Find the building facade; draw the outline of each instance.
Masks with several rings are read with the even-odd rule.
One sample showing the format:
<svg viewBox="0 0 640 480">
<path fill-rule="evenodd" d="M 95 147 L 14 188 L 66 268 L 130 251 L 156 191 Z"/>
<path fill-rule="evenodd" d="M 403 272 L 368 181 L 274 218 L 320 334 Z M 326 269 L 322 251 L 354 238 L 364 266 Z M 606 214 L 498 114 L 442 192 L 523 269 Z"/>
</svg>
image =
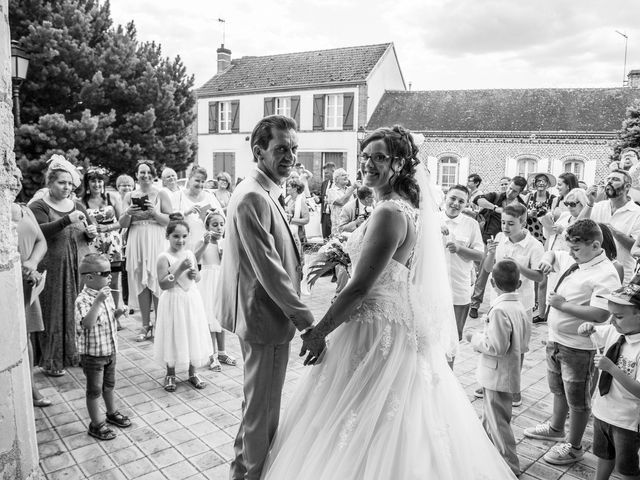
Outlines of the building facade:
<svg viewBox="0 0 640 480">
<path fill-rule="evenodd" d="M 293 117 L 299 125 L 298 161 L 314 174 L 312 187 L 320 181 L 323 164 L 330 162 L 345 168 L 353 178 L 357 170 L 358 130 L 362 131 L 376 106 L 387 90 L 394 89 L 405 90 L 405 85 L 393 43 L 259 57 L 244 57 L 231 61 L 231 52 L 223 47 L 218 50 L 218 73 L 197 91 L 198 163 L 212 175 L 225 170 L 235 179 L 246 177 L 254 166 L 249 140 L 253 128 L 260 119 L 269 114 L 281 114 Z"/>
<path fill-rule="evenodd" d="M 380 126 L 401 123 L 412 130 L 419 144 L 421 159 L 425 161 L 436 178 L 437 183 L 445 189 L 456 183 L 465 183 L 469 173 L 478 173 L 483 179 L 482 190 L 491 190 L 497 187 L 501 177 L 526 176 L 535 172 L 549 172 L 556 176 L 564 172 L 572 172 L 588 184 L 598 183 L 606 174 L 612 151 L 611 144 L 625 117 L 625 109 L 640 97 L 640 89 L 633 87 L 619 88 L 487 90 L 400 92 L 386 92 L 367 126 L 368 131 Z"/>
</svg>

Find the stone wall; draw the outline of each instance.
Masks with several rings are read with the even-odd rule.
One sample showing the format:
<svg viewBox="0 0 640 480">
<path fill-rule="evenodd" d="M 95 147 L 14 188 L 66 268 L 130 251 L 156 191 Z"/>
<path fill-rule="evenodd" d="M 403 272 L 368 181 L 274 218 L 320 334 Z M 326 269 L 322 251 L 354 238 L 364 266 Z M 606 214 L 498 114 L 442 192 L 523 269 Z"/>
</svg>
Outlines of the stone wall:
<svg viewBox="0 0 640 480">
<path fill-rule="evenodd" d="M 38 462 L 38 454 L 29 373 L 26 328 L 24 314 L 20 262 L 18 254 L 16 233 L 11 222 L 11 206 L 16 194 L 14 173 L 16 166 L 13 152 L 14 140 L 11 94 L 10 43 L 8 13 L 8 0 L 0 0 L 0 293 L 0 333 L 0 437 L 0 479 L 5 480 L 41 478 Z"/>
</svg>

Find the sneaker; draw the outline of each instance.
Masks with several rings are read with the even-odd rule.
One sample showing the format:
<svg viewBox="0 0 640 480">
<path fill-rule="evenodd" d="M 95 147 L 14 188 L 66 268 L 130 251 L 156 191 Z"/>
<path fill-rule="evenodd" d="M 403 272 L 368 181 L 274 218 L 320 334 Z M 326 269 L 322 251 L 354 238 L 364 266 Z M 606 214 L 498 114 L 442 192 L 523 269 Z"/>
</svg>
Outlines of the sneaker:
<svg viewBox="0 0 640 480">
<path fill-rule="evenodd" d="M 512 403 L 512 407 L 518 407 L 522 405 L 522 400 L 521 393 L 515 393 L 514 395 L 513 393 Z"/>
<path fill-rule="evenodd" d="M 563 465 L 575 463 L 583 459 L 584 455 L 584 448 L 577 449 L 572 446 L 571 443 L 560 443 L 551 448 L 543 457 L 546 462 L 555 465 Z"/>
<path fill-rule="evenodd" d="M 474 307 L 471 307 L 469 313 L 469 317 L 473 319 L 474 319 L 478 318 L 478 308 Z"/>
<path fill-rule="evenodd" d="M 534 427 L 525 428 L 524 433 L 525 437 L 543 440 L 558 441 L 564 440 L 564 431 L 559 432 L 551 428 L 550 423 L 548 422 L 539 424 Z"/>
<path fill-rule="evenodd" d="M 482 386 L 474 391 L 474 396 L 477 398 L 483 398 L 484 396 L 484 390 Z"/>
</svg>

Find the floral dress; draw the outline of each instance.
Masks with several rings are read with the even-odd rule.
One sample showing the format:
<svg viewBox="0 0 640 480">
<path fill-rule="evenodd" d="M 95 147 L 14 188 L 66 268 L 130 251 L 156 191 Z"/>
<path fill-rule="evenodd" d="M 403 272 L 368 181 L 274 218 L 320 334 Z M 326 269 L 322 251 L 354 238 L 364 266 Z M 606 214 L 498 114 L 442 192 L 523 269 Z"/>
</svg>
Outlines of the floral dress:
<svg viewBox="0 0 640 480">
<path fill-rule="evenodd" d="M 99 232 L 91 245 L 100 253 L 106 256 L 110 261 L 112 271 L 121 271 L 122 267 L 123 251 L 123 243 L 120 229 L 103 232 Z M 106 198 L 107 205 L 99 208 L 89 208 L 88 204 L 85 202 L 87 209 L 87 213 L 100 225 L 110 226 L 118 223 L 112 203 L 109 194 Z"/>
</svg>

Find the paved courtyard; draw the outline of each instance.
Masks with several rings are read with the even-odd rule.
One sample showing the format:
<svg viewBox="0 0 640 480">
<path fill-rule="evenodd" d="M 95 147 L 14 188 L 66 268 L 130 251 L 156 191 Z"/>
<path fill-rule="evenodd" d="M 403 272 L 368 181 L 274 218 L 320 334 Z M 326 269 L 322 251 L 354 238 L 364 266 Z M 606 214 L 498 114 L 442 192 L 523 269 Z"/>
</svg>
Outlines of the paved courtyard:
<svg viewBox="0 0 640 480">
<path fill-rule="evenodd" d="M 199 372 L 209 385 L 203 390 L 195 390 L 187 381 L 186 372 L 178 372 L 179 381 L 176 393 L 166 393 L 162 387 L 164 369 L 153 362 L 151 342 L 136 343 L 134 339 L 139 320 L 136 315 L 123 322 L 125 328 L 119 333 L 120 345 L 116 391 L 119 409 L 132 418 L 132 427 L 118 431 L 118 437 L 113 441 L 100 442 L 86 434 L 89 421 L 84 399 L 84 376 L 80 368 L 71 368 L 65 377 L 51 378 L 36 372 L 36 382 L 45 395 L 55 403 L 52 407 L 34 409 L 42 473 L 50 480 L 67 479 L 227 479 L 233 441 L 239 422 L 242 391 L 242 368 L 225 366 L 220 374 L 203 368 Z M 513 422 L 524 479 L 594 479 L 596 458 L 591 454 L 592 428 L 587 429 L 584 444 L 588 452 L 583 461 L 572 466 L 558 467 L 547 464 L 540 458 L 554 443 L 523 438 L 523 429 L 550 418 L 552 400 L 546 384 L 543 341 L 546 337 L 546 325 L 534 326 L 530 352 L 525 360 L 523 372 L 523 405 L 515 409 Z M 474 399 L 476 356 L 467 344 L 463 344 L 455 365 L 455 372 L 477 412 L 482 410 L 482 400 Z M 318 320 L 326 310 L 333 293 L 334 285 L 324 278 L 315 285 L 311 295 L 305 297 Z M 283 404 L 285 408 L 302 368 L 298 355 L 300 342 L 297 338 L 293 341 Z M 240 360 L 239 344 L 233 335 L 227 335 L 227 351 Z M 469 319 L 468 328 L 480 328 L 481 321 Z"/>
</svg>

